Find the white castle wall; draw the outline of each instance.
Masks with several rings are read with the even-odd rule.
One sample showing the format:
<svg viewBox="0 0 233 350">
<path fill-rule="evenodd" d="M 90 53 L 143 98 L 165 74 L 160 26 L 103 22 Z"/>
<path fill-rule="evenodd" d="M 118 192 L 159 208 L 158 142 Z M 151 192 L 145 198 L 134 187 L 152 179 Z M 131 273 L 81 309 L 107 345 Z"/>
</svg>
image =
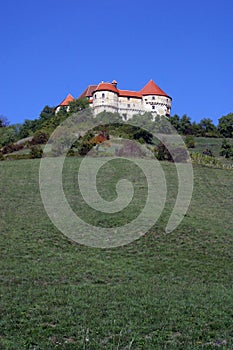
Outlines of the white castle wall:
<svg viewBox="0 0 233 350">
<path fill-rule="evenodd" d="M 143 112 L 142 100 L 140 98 L 128 97 L 121 97 L 121 95 L 118 99 L 118 113 L 123 116 L 125 120 L 131 119 L 134 114 L 139 114 Z"/>
<path fill-rule="evenodd" d="M 113 113 L 116 112 L 120 114 L 123 118 L 125 120 L 131 119 L 133 115 L 138 114 L 142 114 L 145 112 L 151 112 L 155 119 L 155 115 L 162 115 L 169 116 L 171 108 L 171 99 L 166 96 L 151 95 L 143 96 L 142 98 L 119 96 L 116 92 L 110 91 L 103 90 L 105 91 L 96 91 L 93 95 L 93 102 L 94 116 L 104 111 Z"/>
<path fill-rule="evenodd" d="M 165 96 L 147 95 L 142 98 L 144 110 L 150 112 L 155 113 L 159 115 L 170 115 L 171 105 L 171 100 L 170 98 Z"/>
<path fill-rule="evenodd" d="M 96 116 L 99 112 L 100 113 L 104 111 L 109 112 L 115 113 L 113 112 L 118 112 L 118 94 L 114 92 L 110 91 L 96 91 L 93 96 L 93 103 L 94 113 Z"/>
</svg>

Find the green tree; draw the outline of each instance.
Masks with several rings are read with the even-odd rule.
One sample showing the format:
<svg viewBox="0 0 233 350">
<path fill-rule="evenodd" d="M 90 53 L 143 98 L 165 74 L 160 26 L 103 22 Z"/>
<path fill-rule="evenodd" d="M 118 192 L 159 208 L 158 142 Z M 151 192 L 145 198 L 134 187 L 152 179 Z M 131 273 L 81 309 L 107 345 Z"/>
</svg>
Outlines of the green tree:
<svg viewBox="0 0 233 350">
<path fill-rule="evenodd" d="M 195 141 L 193 136 L 191 135 L 187 135 L 185 139 L 185 143 L 188 149 L 189 148 L 195 148 Z"/>
<path fill-rule="evenodd" d="M 34 159 L 39 158 L 41 158 L 43 154 L 43 151 L 41 147 L 39 146 L 32 146 L 30 150 L 30 158 Z"/>
<path fill-rule="evenodd" d="M 178 132 L 180 129 L 180 118 L 176 113 L 175 115 L 170 117 L 169 119 L 172 125 L 173 125 Z"/>
<path fill-rule="evenodd" d="M 192 124 L 192 134 L 198 137 L 203 136 L 203 130 L 200 124 L 195 122 L 195 120 Z"/>
<path fill-rule="evenodd" d="M 202 136 L 211 137 L 216 137 L 217 135 L 217 129 L 213 122 L 210 118 L 202 118 L 199 124 L 201 128 L 202 132 Z"/>
<path fill-rule="evenodd" d="M 229 158 L 233 157 L 233 148 L 226 139 L 223 139 L 220 152 L 220 155 L 226 158 Z"/>
<path fill-rule="evenodd" d="M 78 112 L 89 107 L 89 102 L 87 98 L 85 97 L 77 99 L 76 99 L 70 102 L 69 105 L 69 114 Z"/>
<path fill-rule="evenodd" d="M 16 137 L 15 136 L 15 131 L 13 127 L 1 127 L 0 130 L 0 147 L 2 147 L 10 144 L 15 141 Z"/>
<path fill-rule="evenodd" d="M 224 116 L 219 119 L 218 128 L 218 132 L 219 130 L 220 135 L 226 138 L 232 138 L 233 136 L 233 113 L 229 113 L 228 115 Z"/>
<path fill-rule="evenodd" d="M 3 116 L 5 115 L 0 115 L 0 128 L 3 128 L 9 126 L 9 122 L 7 118 L 8 117 Z"/>
<path fill-rule="evenodd" d="M 51 106 L 46 105 L 43 109 L 40 114 L 40 118 L 39 118 L 41 123 L 43 123 L 51 119 L 51 117 L 54 117 L 55 115 L 55 111 L 54 107 L 49 107 Z"/>
<path fill-rule="evenodd" d="M 186 114 L 182 116 L 180 120 L 180 126 L 179 131 L 184 135 L 192 134 L 192 126 L 190 116 L 189 118 Z"/>
</svg>

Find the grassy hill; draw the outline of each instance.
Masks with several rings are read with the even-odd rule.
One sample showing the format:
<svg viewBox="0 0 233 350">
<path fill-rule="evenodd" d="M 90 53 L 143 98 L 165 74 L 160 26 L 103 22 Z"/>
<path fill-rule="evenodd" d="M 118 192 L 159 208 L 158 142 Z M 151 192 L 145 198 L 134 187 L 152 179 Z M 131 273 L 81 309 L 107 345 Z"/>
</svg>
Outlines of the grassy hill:
<svg viewBox="0 0 233 350">
<path fill-rule="evenodd" d="M 168 193 L 165 209 L 161 218 L 146 236 L 126 246 L 106 250 L 90 248 L 71 242 L 56 229 L 47 217 L 40 197 L 38 179 L 39 159 L 0 162 L 0 191 L 1 195 L 0 208 L 1 231 L 0 252 L 1 250 L 0 286 L 1 292 L 0 345 L 1 349 L 150 349 L 233 349 L 233 262 L 232 171 L 194 167 L 195 182 L 191 205 L 181 225 L 171 234 L 164 234 L 164 228 L 176 198 L 177 187 L 174 164 L 164 162 L 163 167 L 167 177 Z M 66 160 L 64 171 L 64 188 L 68 198 L 75 211 L 86 210 L 76 192 L 74 177 L 80 162 L 79 158 L 70 158 Z M 111 199 L 114 194 L 112 189 L 115 179 L 110 177 L 105 183 L 109 190 L 106 194 Z M 115 168 L 116 176 L 121 175 L 122 168 Z M 134 212 L 133 207 L 127 218 L 130 219 Z M 97 224 L 102 218 L 94 217 Z"/>
</svg>

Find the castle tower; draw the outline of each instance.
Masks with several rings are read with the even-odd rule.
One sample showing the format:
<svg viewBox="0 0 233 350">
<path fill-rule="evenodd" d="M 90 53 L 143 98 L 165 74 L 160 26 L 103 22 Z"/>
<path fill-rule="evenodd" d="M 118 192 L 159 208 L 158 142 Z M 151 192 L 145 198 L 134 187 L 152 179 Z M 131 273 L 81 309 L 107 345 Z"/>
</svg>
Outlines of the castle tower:
<svg viewBox="0 0 233 350">
<path fill-rule="evenodd" d="M 152 113 L 156 116 L 157 115 L 163 115 L 168 117 L 170 116 L 171 104 L 172 98 L 167 95 L 164 91 L 157 86 L 153 80 L 151 80 L 140 90 L 142 97 L 144 110 Z"/>
<path fill-rule="evenodd" d="M 111 83 L 103 83 L 105 82 L 100 83 L 97 87 L 93 92 L 93 106 L 95 115 L 104 111 L 115 113 L 113 112 L 118 112 L 118 98 L 119 92 L 116 86 L 118 82 L 114 81 Z"/>
</svg>

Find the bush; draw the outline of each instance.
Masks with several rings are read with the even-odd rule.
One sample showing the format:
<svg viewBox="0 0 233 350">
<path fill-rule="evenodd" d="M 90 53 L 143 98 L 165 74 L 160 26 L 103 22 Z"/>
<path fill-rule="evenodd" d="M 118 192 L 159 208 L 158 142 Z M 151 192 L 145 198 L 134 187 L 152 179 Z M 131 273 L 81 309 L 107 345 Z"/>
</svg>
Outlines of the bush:
<svg viewBox="0 0 233 350">
<path fill-rule="evenodd" d="M 3 161 L 5 159 L 2 152 L 0 152 L 0 161 Z"/>
<path fill-rule="evenodd" d="M 193 136 L 191 135 L 187 135 L 189 136 L 186 136 L 185 140 L 185 144 L 187 147 L 188 148 L 195 148 L 195 141 Z"/>
<path fill-rule="evenodd" d="M 15 152 L 20 150 L 24 148 L 24 145 L 22 144 L 11 144 L 7 146 L 5 146 L 2 148 L 2 152 L 3 154 L 7 154 Z"/>
<path fill-rule="evenodd" d="M 49 134 L 47 132 L 43 131 L 37 131 L 34 135 L 31 141 L 30 142 L 31 145 L 44 144 L 48 141 L 49 137 Z"/>
<path fill-rule="evenodd" d="M 203 166 L 215 168 L 218 168 L 222 169 L 223 167 L 223 165 L 220 160 L 219 160 L 212 156 L 205 155 L 201 153 L 192 152 L 190 155 L 192 160 L 192 163 L 197 164 L 199 164 Z"/>
<path fill-rule="evenodd" d="M 157 146 L 156 148 L 155 146 L 154 152 L 155 156 L 157 159 L 162 161 L 163 160 L 173 161 L 172 157 L 168 150 L 162 142 L 160 142 Z"/>
<path fill-rule="evenodd" d="M 233 148 L 228 142 L 226 139 L 223 139 L 220 152 L 220 156 L 222 156 L 226 158 L 232 158 L 233 156 Z"/>
<path fill-rule="evenodd" d="M 213 157 L 213 154 L 211 150 L 210 149 L 206 149 L 205 152 L 204 150 L 202 154 L 205 155 Z"/>
<path fill-rule="evenodd" d="M 41 147 L 33 146 L 32 148 L 31 146 L 30 153 L 30 158 L 32 159 L 41 158 L 43 153 L 43 151 Z"/>
<path fill-rule="evenodd" d="M 84 156 L 92 149 L 93 145 L 93 143 L 89 141 L 84 141 L 79 145 L 78 149 L 78 153 L 80 156 Z"/>
</svg>

